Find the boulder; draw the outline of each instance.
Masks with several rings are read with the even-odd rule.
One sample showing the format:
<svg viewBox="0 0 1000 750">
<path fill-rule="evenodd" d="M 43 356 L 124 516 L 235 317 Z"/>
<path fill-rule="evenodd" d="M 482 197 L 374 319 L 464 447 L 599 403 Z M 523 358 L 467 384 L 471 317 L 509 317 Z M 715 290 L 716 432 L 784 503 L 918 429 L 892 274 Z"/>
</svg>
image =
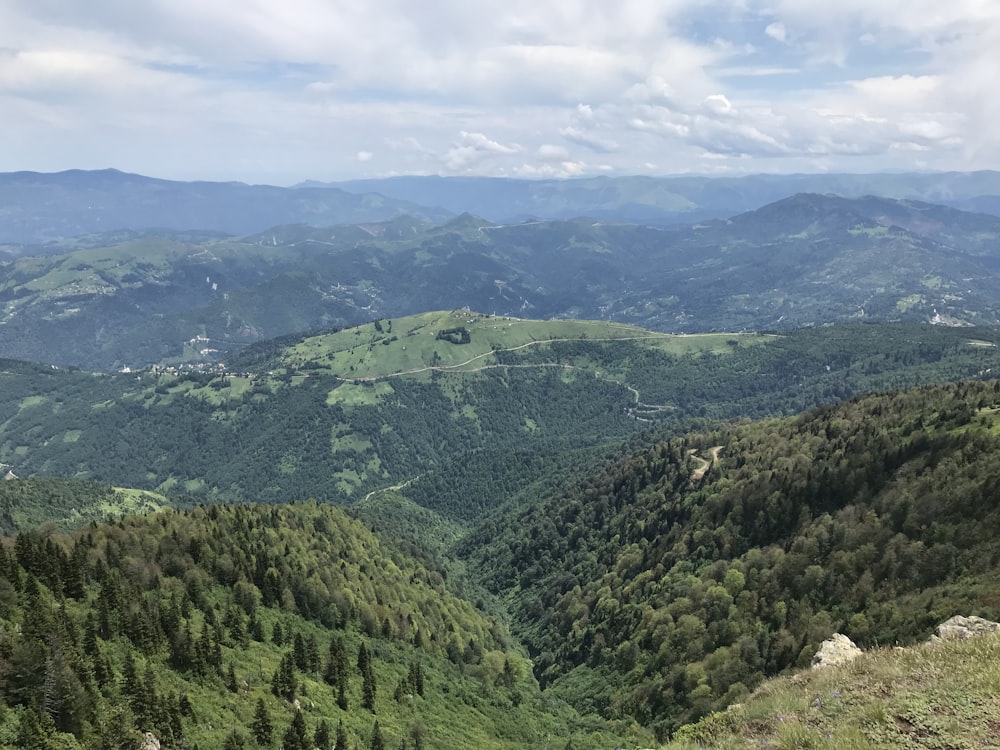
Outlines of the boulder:
<svg viewBox="0 0 1000 750">
<path fill-rule="evenodd" d="M 851 661 L 864 653 L 846 635 L 836 633 L 821 644 L 819 649 L 812 659 L 812 668 L 817 668 L 841 665 Z"/>
<path fill-rule="evenodd" d="M 161 744 L 157 737 L 151 732 L 145 732 L 141 746 L 141 750 L 161 750 Z"/>
<path fill-rule="evenodd" d="M 995 631 L 1000 627 L 1000 623 L 976 616 L 968 617 L 957 615 L 937 626 L 936 635 L 940 640 L 964 640 L 979 635 Z"/>
</svg>

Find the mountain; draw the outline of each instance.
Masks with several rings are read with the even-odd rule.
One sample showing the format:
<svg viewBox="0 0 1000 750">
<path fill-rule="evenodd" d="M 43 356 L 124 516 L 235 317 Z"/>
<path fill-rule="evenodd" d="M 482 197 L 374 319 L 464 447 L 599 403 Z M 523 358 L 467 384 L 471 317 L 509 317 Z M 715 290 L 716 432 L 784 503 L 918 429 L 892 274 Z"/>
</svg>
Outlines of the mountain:
<svg viewBox="0 0 1000 750">
<path fill-rule="evenodd" d="M 517 749 L 557 736 L 583 749 L 649 742 L 643 730 L 578 714 L 564 704 L 541 694 L 527 660 L 511 641 L 503 623 L 455 594 L 438 571 L 401 551 L 340 510 L 313 502 L 276 507 L 250 505 L 158 512 L 62 534 L 44 528 L 22 533 L 0 547 L 0 626 L 4 635 L 0 668 L 0 746 L 12 748 L 138 748 L 147 732 L 166 747 L 330 747 L 334 741 L 371 748 L 378 733 L 384 746 Z"/>
<path fill-rule="evenodd" d="M 288 225 L 240 238 L 196 240 L 143 234 L 109 246 L 92 246 L 52 257 L 23 258 L 0 268 L 0 355 L 94 369 L 164 363 L 211 361 L 244 344 L 296 331 L 338 327 L 435 309 L 472 308 L 511 317 L 608 319 L 664 331 L 776 330 L 860 319 L 926 321 L 955 325 L 1000 323 L 998 286 L 1000 218 L 917 202 L 801 194 L 729 219 L 669 230 L 580 220 L 498 226 L 466 214 L 437 227 L 404 217 L 387 222 L 321 229 Z"/>
<path fill-rule="evenodd" d="M 753 175 L 741 177 L 711 177 L 689 176 L 654 177 L 634 176 L 539 180 L 469 177 L 407 176 L 328 183 L 304 182 L 303 187 L 333 187 L 356 193 L 375 192 L 398 199 L 441 206 L 456 213 L 469 212 L 501 223 L 533 218 L 568 220 L 584 216 L 596 219 L 665 226 L 720 218 L 755 209 L 798 193 L 834 194 L 846 198 L 858 198 L 870 195 L 945 204 L 959 208 L 1000 215 L 1000 173 L 988 171 L 965 173 L 837 174 Z"/>
<path fill-rule="evenodd" d="M 708 425 L 685 433 L 646 422 L 619 447 L 566 451 L 593 438 L 567 415 L 562 456 L 552 461 L 531 437 L 550 425 L 515 403 L 532 403 L 524 384 L 500 381 L 511 394 L 494 413 L 466 396 L 484 359 L 440 363 L 426 378 L 456 398 L 451 415 L 437 414 L 430 389 L 402 409 L 427 412 L 428 425 L 477 415 L 490 451 L 418 459 L 422 473 L 361 497 L 349 513 L 324 503 L 209 505 L 167 494 L 161 501 L 184 506 L 61 532 L 52 523 L 26 527 L 45 516 L 77 523 L 101 512 L 118 514 L 123 495 L 106 485 L 31 477 L 0 484 L 0 521 L 20 534 L 0 545 L 0 701 L 0 735 L 19 748 L 40 738 L 72 748 L 128 743 L 136 731 L 150 731 L 167 743 L 217 747 L 253 735 L 265 714 L 274 736 L 339 727 L 364 744 L 378 726 L 391 741 L 455 747 L 521 748 L 546 738 L 575 747 L 649 746 L 648 730 L 664 740 L 682 726 L 736 702 L 749 706 L 678 735 L 707 745 L 749 710 L 755 738 L 772 725 L 746 697 L 765 678 L 806 663 L 822 639 L 840 630 L 864 645 L 915 642 L 953 613 L 998 615 L 996 477 L 1000 475 L 1000 385 L 972 382 L 869 395 L 783 419 Z M 178 466 L 209 454 L 191 473 L 212 481 L 212 422 L 227 422 L 240 407 L 217 396 L 235 384 L 174 380 L 160 406 L 111 387 L 127 380 L 6 362 L 2 392 L 19 410 L 0 415 L 8 441 L 15 425 L 40 447 L 63 448 L 91 442 L 110 465 L 157 470 L 155 454 Z M 852 344 L 837 356 L 821 330 L 803 332 L 779 374 L 800 382 L 810 356 L 842 369 L 835 379 L 876 378 L 876 364 L 900 357 L 882 381 L 938 372 L 990 349 L 955 329 L 923 329 L 954 344 L 935 349 L 912 327 L 854 326 L 837 340 Z M 282 461 L 266 479 L 300 491 L 297 474 L 338 440 L 340 449 L 362 452 L 402 424 L 369 407 L 418 373 L 379 372 L 374 362 L 345 397 L 371 427 L 365 436 L 300 418 L 323 410 L 319 401 L 304 403 L 287 424 L 313 438 L 301 444 L 274 430 L 258 441 L 248 420 L 226 438 L 263 471 L 266 441 L 274 442 Z M 387 320 L 378 340 L 348 330 L 332 336 L 362 339 L 345 350 L 313 338 L 249 353 L 264 366 L 300 361 L 311 368 L 275 372 L 277 388 L 290 394 L 321 378 L 318 362 L 349 367 L 394 344 Z M 680 360 L 712 362 L 694 379 L 709 389 L 740 353 L 767 353 L 771 339 L 707 349 L 704 342 Z M 559 358 L 497 361 L 510 373 L 556 363 L 558 372 L 601 357 L 603 346 L 578 335 Z M 604 348 L 609 378 L 656 361 L 623 338 Z M 483 330 L 461 324 L 426 336 L 448 347 L 471 347 Z M 560 395 L 555 379 L 539 391 L 560 410 L 601 411 Z M 110 413 L 124 411 L 98 429 L 81 428 L 77 415 Z M 486 430 L 506 410 L 530 429 Z M 405 431 L 414 447 L 441 440 L 426 427 Z M 201 400 L 215 409 L 185 423 L 185 410 Z M 495 480 L 504 490 L 486 505 L 480 490 Z M 244 406 L 267 403 L 267 393 L 245 391 Z M 18 390 L 18 373 L 33 375 L 30 396 Z M 52 434 L 48 411 L 74 431 Z M 931 721 L 892 706 L 914 727 Z M 563 339 L 517 347 L 555 351 Z M 142 435 L 158 431 L 156 452 L 147 452 Z M 182 433 L 191 447 L 184 455 L 170 453 Z M 735 408 L 756 378 L 730 393 Z M 280 419 L 279 411 L 257 412 L 261 424 Z M 513 467 L 497 472 L 504 456 L 514 456 Z M 507 431 L 518 443 L 494 444 Z M 821 702 L 841 697 L 823 687 Z M 867 345 L 858 330 L 876 330 Z"/>
<path fill-rule="evenodd" d="M 158 369 L 127 373 L 99 374 L 10 361 L 0 362 L 0 460 L 18 476 L 45 475 L 74 476 L 142 490 L 191 495 L 194 500 L 284 502 L 311 497 L 335 503 L 356 502 L 375 490 L 403 484 L 406 497 L 456 523 L 469 523 L 536 479 L 593 460 L 589 453 L 649 429 L 675 429 L 697 419 L 755 418 L 790 413 L 874 390 L 985 376 L 996 364 L 997 330 L 907 325 L 826 327 L 779 336 L 725 334 L 673 336 L 600 321 L 529 321 L 454 310 L 379 321 L 333 333 L 295 336 L 254 345 L 217 372 Z"/>
<path fill-rule="evenodd" d="M 56 173 L 18 172 L 0 174 L 0 255 L 49 254 L 74 245 L 69 239 L 82 235 L 115 231 L 138 231 L 156 228 L 178 231 L 205 230 L 242 235 L 285 224 L 331 225 L 382 221 L 406 214 L 436 223 L 466 212 L 503 224 L 528 219 L 568 220 L 586 216 L 596 220 L 668 226 L 729 217 L 799 193 L 809 192 L 858 198 L 869 195 L 946 204 L 959 208 L 997 214 L 1000 197 L 1000 172 L 849 175 L 753 175 L 739 178 L 610 176 L 564 180 L 529 180 L 457 177 L 404 177 L 331 183 L 309 182 L 293 188 L 226 182 L 192 182 L 170 181 L 108 169 L 95 171 L 73 170 Z"/>
<path fill-rule="evenodd" d="M 334 189 L 295 189 L 230 182 L 182 182 L 157 179 L 110 169 L 97 171 L 74 170 L 56 173 L 17 172 L 0 174 L 0 243 L 37 246 L 95 232 L 157 228 L 173 230 L 212 230 L 233 234 L 247 234 L 280 224 L 305 223 L 319 226 L 385 220 L 404 214 L 440 221 L 448 217 L 448 212 L 369 193 L 356 194 Z M 24 253 L 24 249 L 8 248 L 8 252 Z"/>
<path fill-rule="evenodd" d="M 936 625 L 955 614 L 981 614 L 996 620 L 1000 521 L 995 501 L 1000 465 L 1000 384 L 990 382 L 950 385 L 857 398 L 786 419 L 728 426 L 629 449 L 620 459 L 540 492 L 531 490 L 464 539 L 461 547 L 475 575 L 512 606 L 512 631 L 527 644 L 543 687 L 579 707 L 602 711 L 605 716 L 632 717 L 665 738 L 683 724 L 742 700 L 765 677 L 809 662 L 820 641 L 839 630 L 864 646 L 924 640 Z"/>
</svg>

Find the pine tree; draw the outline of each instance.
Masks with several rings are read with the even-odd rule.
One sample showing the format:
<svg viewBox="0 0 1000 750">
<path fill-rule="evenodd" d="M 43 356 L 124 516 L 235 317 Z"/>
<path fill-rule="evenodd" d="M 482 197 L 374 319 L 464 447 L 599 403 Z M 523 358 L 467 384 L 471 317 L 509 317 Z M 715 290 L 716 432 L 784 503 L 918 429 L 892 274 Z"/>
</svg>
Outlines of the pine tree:
<svg viewBox="0 0 1000 750">
<path fill-rule="evenodd" d="M 245 750 L 246 744 L 244 735 L 236 729 L 234 727 L 226 737 L 223 744 L 223 750 Z"/>
<path fill-rule="evenodd" d="M 337 704 L 340 709 L 344 711 L 348 710 L 348 701 L 346 695 L 346 689 L 345 687 L 346 679 L 342 679 L 338 685 Z"/>
<path fill-rule="evenodd" d="M 378 720 L 376 719 L 373 727 L 369 750 L 385 750 L 385 743 Z"/>
<path fill-rule="evenodd" d="M 298 669 L 304 672 L 309 670 L 309 664 L 305 642 L 301 634 L 297 632 L 293 639 L 293 653 L 295 665 Z"/>
<path fill-rule="evenodd" d="M 362 705 L 370 711 L 375 712 L 376 691 L 376 682 L 371 663 L 371 656 L 364 642 L 359 645 L 357 664 L 358 669 L 362 676 L 363 681 L 362 696 Z"/>
<path fill-rule="evenodd" d="M 250 729 L 257 744 L 267 748 L 271 745 L 273 734 L 273 727 L 269 713 L 263 698 L 258 698 L 256 706 L 254 719 Z"/>
<path fill-rule="evenodd" d="M 294 700 L 296 688 L 296 679 L 294 662 L 294 658 L 292 652 L 286 652 L 282 657 L 276 670 L 272 677 L 271 686 L 273 694 L 278 697 L 282 697 L 290 701 Z"/>
<path fill-rule="evenodd" d="M 335 737 L 335 746 L 336 750 L 347 750 L 348 744 L 348 737 L 342 720 L 338 720 L 338 724 Z"/>
<path fill-rule="evenodd" d="M 330 728 L 325 719 L 321 719 L 315 730 L 313 742 L 314 746 L 320 750 L 329 750 L 330 746 L 331 738 Z"/>
<path fill-rule="evenodd" d="M 283 736 L 282 743 L 282 750 L 313 750 L 310 744 L 304 717 L 301 710 L 296 710 L 292 722 Z"/>
<path fill-rule="evenodd" d="M 362 705 L 367 709 L 375 713 L 376 693 L 376 680 L 370 664 L 363 677 L 362 698 Z"/>
<path fill-rule="evenodd" d="M 314 634 L 310 633 L 305 639 L 305 649 L 307 665 L 307 669 L 311 672 L 318 673 L 320 669 L 321 663 L 320 651 L 318 643 Z"/>
</svg>

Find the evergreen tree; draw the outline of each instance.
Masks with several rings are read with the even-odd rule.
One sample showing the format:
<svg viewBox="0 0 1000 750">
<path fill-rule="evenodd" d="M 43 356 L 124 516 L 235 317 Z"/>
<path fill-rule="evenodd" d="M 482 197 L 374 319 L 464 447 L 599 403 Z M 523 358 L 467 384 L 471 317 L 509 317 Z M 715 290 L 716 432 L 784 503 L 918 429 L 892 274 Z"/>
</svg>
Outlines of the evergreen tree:
<svg viewBox="0 0 1000 750">
<path fill-rule="evenodd" d="M 294 700 L 296 689 L 296 679 L 294 662 L 294 658 L 292 652 L 286 652 L 282 657 L 276 670 L 272 677 L 271 684 L 271 688 L 274 695 L 278 697 L 282 697 L 290 701 Z"/>
<path fill-rule="evenodd" d="M 251 726 L 251 732 L 257 744 L 267 748 L 271 745 L 273 736 L 273 727 L 268 709 L 263 699 L 258 697 L 253 722 Z"/>
<path fill-rule="evenodd" d="M 373 727 L 369 748 L 369 750 L 385 750 L 385 741 L 377 718 Z"/>
<path fill-rule="evenodd" d="M 293 639 L 293 653 L 295 666 L 300 670 L 304 672 L 309 670 L 309 662 L 306 650 L 305 641 L 300 633 L 297 632 Z"/>
<path fill-rule="evenodd" d="M 371 656 L 363 640 L 359 647 L 357 662 L 358 669 L 362 676 L 363 681 L 362 692 L 362 705 L 370 711 L 375 712 L 376 693 L 376 681 L 371 663 Z"/>
<path fill-rule="evenodd" d="M 336 750 L 346 750 L 348 746 L 348 737 L 342 720 L 338 720 L 338 724 L 335 737 L 335 746 Z"/>
<path fill-rule="evenodd" d="M 305 720 L 301 710 L 296 710 L 292 722 L 284 734 L 282 741 L 282 750 L 313 750 L 309 740 Z"/>
<path fill-rule="evenodd" d="M 346 679 L 343 679 L 339 682 L 337 696 L 337 704 L 340 709 L 345 711 L 348 710 L 348 701 L 346 695 L 346 689 L 345 687 Z"/>
<path fill-rule="evenodd" d="M 310 633 L 305 639 L 306 669 L 313 673 L 318 673 L 320 669 L 321 663 L 320 651 L 318 643 L 314 634 Z"/>
<path fill-rule="evenodd" d="M 314 746 L 320 750 L 329 750 L 330 746 L 331 738 L 330 728 L 325 719 L 321 719 L 315 730 L 313 742 Z"/>
<path fill-rule="evenodd" d="M 236 729 L 233 728 L 226 737 L 223 744 L 223 750 L 245 750 L 246 744 L 244 735 Z"/>
<path fill-rule="evenodd" d="M 376 711 L 376 678 L 369 664 L 369 668 L 365 672 L 363 677 L 362 696 L 362 705 L 373 713 Z"/>
</svg>

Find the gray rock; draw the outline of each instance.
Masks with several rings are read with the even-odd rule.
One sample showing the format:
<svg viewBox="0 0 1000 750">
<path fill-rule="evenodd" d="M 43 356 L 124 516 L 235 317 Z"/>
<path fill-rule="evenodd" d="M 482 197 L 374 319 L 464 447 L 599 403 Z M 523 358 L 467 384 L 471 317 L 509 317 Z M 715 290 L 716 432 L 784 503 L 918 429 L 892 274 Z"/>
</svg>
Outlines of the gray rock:
<svg viewBox="0 0 1000 750">
<path fill-rule="evenodd" d="M 819 649 L 812 659 L 812 669 L 846 664 L 864 653 L 846 635 L 836 633 L 821 644 Z"/>
<path fill-rule="evenodd" d="M 958 615 L 951 618 L 938 626 L 936 632 L 937 637 L 941 640 L 964 640 L 979 635 L 995 631 L 1000 627 L 999 623 L 975 616 L 967 617 Z"/>
</svg>

